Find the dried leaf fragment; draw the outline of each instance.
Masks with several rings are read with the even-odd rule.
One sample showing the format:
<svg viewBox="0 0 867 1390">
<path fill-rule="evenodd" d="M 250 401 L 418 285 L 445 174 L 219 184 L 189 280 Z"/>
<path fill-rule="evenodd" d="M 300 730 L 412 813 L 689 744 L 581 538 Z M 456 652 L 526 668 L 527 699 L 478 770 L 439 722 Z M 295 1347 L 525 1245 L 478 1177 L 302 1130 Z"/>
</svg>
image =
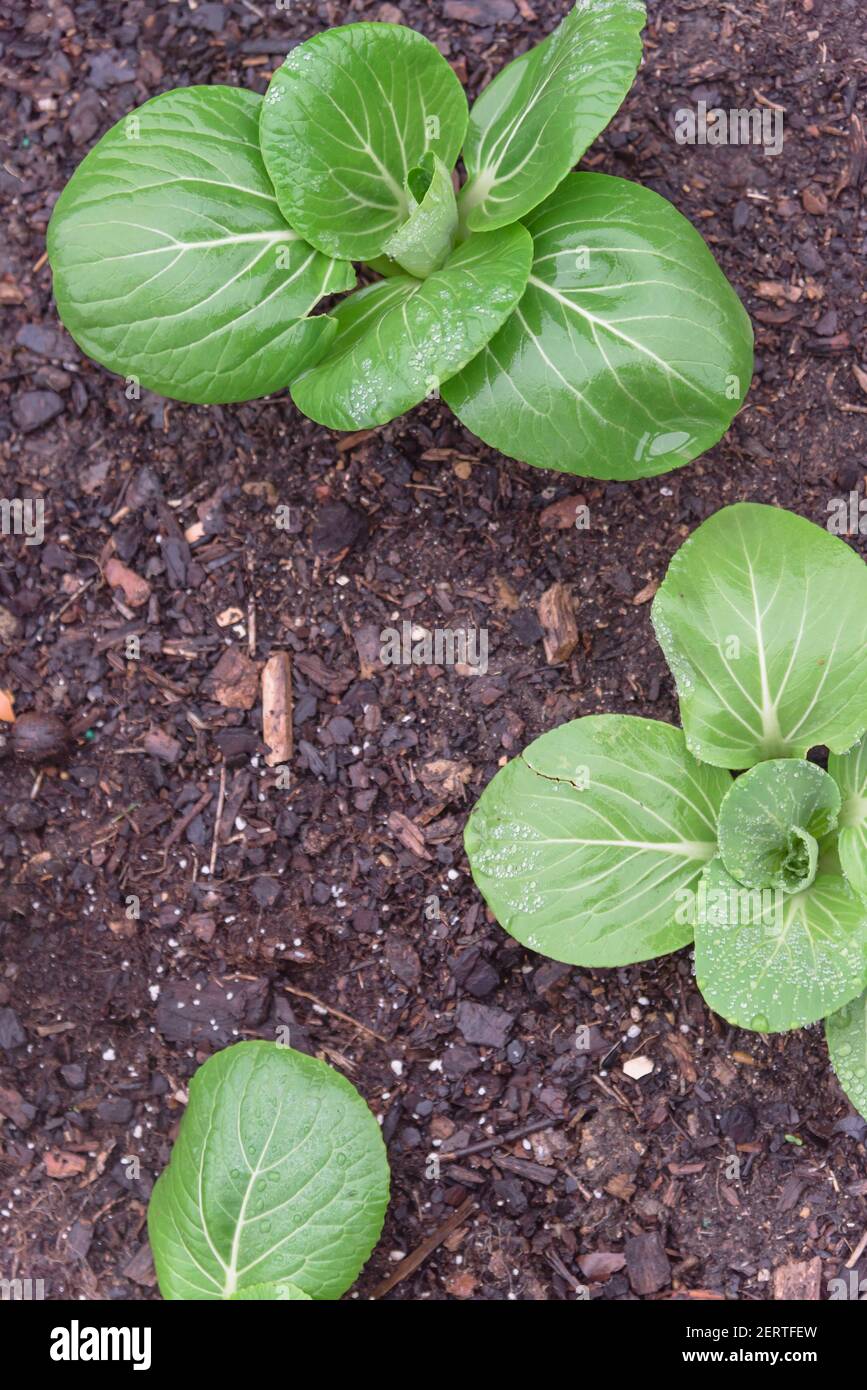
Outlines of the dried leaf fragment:
<svg viewBox="0 0 867 1390">
<path fill-rule="evenodd" d="M 570 594 L 565 585 L 558 581 L 543 594 L 538 605 L 538 617 L 544 633 L 544 646 L 547 663 L 551 665 L 562 664 L 568 660 L 578 643 L 578 633 Z"/>
</svg>

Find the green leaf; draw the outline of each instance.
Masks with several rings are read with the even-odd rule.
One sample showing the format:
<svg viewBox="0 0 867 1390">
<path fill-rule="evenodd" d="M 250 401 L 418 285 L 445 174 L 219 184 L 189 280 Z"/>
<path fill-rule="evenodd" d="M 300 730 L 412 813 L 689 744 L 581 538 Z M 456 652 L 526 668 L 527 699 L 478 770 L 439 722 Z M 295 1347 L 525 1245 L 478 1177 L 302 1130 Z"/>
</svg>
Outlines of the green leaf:
<svg viewBox="0 0 867 1390">
<path fill-rule="evenodd" d="M 393 232 L 405 221 L 410 210 L 406 189 L 407 176 L 429 150 L 451 169 L 461 148 L 468 117 L 466 97 L 457 78 L 436 47 L 419 32 L 390 23 L 359 23 L 323 31 L 293 50 L 273 76 L 267 92 L 261 120 L 261 149 L 286 220 L 325 254 L 366 261 L 378 255 Z"/>
<path fill-rule="evenodd" d="M 699 892 L 695 923 L 696 980 L 709 1006 L 735 1026 L 762 1032 L 784 1031 L 814 1023 L 859 995 L 867 977 L 867 906 L 840 876 L 819 872 L 809 889 L 788 895 L 779 889 L 745 887 L 727 873 L 719 856 L 707 867 Z"/>
<path fill-rule="evenodd" d="M 378 275 L 386 277 L 398 276 L 407 273 L 402 270 L 402 267 L 385 254 L 381 256 L 373 257 L 364 263 L 366 267 Z"/>
<path fill-rule="evenodd" d="M 388 1164 L 378 1124 L 361 1097 L 341 1074 L 318 1060 L 277 1044 L 255 1041 L 238 1044 L 213 1055 L 195 1074 L 189 1087 L 189 1101 L 169 1163 L 154 1188 L 148 1215 L 149 1233 L 161 1292 L 166 1299 L 221 1299 L 264 1284 L 293 1284 L 310 1299 L 337 1299 L 355 1279 L 380 1234 L 388 1198 Z"/>
<path fill-rule="evenodd" d="M 474 879 L 501 925 L 523 944 L 554 959 L 585 966 L 620 966 L 678 949 L 692 939 L 690 919 L 683 910 L 704 867 L 716 852 L 716 815 L 731 780 L 728 774 L 696 764 L 687 751 L 681 730 L 665 724 L 633 716 L 603 715 L 579 719 L 540 737 L 494 777 L 469 818 L 464 841 Z"/>
<path fill-rule="evenodd" d="M 286 1301 L 305 1300 L 310 1301 L 310 1296 L 289 1281 L 255 1284 L 231 1294 L 230 1299 L 236 1301 Z"/>
<path fill-rule="evenodd" d="M 437 157 L 427 153 L 416 169 L 411 171 L 407 181 L 410 215 L 385 244 L 385 254 L 399 263 L 407 273 L 418 278 L 424 278 L 444 264 L 453 248 L 459 220 L 451 173 Z"/>
<path fill-rule="evenodd" d="M 95 360 L 158 393 L 178 400 L 211 403 L 252 399 L 285 387 L 293 375 L 320 356 L 336 329 L 328 317 L 306 318 L 322 296 L 353 287 L 356 275 L 350 264 L 328 260 L 299 238 L 280 213 L 257 146 L 260 97 L 245 90 L 216 86 L 174 90 L 152 99 L 115 125 L 83 160 L 57 202 L 48 229 L 48 246 L 57 304 L 63 322 L 79 346 Z"/>
<path fill-rule="evenodd" d="M 867 686 L 863 661 L 867 638 L 867 566 L 843 541 L 807 520 L 773 506 L 745 503 L 723 508 L 704 522 L 676 553 L 653 603 L 652 617 L 656 634 L 676 681 L 682 720 L 690 750 L 701 760 L 731 768 L 744 768 L 764 759 L 805 756 L 810 748 L 823 744 L 835 752 L 846 751 L 867 728 Z"/>
<path fill-rule="evenodd" d="M 421 282 L 402 274 L 366 287 L 339 304 L 334 311 L 339 331 L 327 355 L 292 384 L 293 401 L 304 414 L 328 428 L 350 430 L 384 424 L 439 390 L 441 382 L 472 358 L 512 312 L 526 283 L 532 251 L 529 235 L 520 224 L 490 233 L 480 233 L 457 248 L 443 267 Z"/>
<path fill-rule="evenodd" d="M 825 1031 L 831 1059 L 839 1081 L 856 1110 L 867 1120 L 867 989 L 861 995 L 825 1020 Z"/>
<path fill-rule="evenodd" d="M 820 842 L 835 829 L 840 808 L 840 793 L 833 779 L 816 764 L 794 759 L 764 761 L 735 780 L 721 806 L 719 820 L 719 849 L 726 871 L 742 884 L 752 888 L 770 887 L 793 893 L 809 887 L 816 875 Z"/>
<path fill-rule="evenodd" d="M 867 897 L 867 738 L 863 738 L 845 754 L 830 753 L 828 760 L 828 772 L 834 779 L 842 795 L 842 803 L 837 847 L 843 872 L 855 890 Z"/>
<path fill-rule="evenodd" d="M 463 159 L 470 177 L 460 200 L 467 227 L 474 231 L 492 229 L 520 219 L 551 194 L 614 115 L 631 87 L 643 51 L 640 36 L 646 17 L 642 0 L 581 0 L 545 40 L 506 66 L 483 92 L 472 109 Z"/>
<path fill-rule="evenodd" d="M 488 444 L 532 465 L 601 478 L 628 479 L 658 474 L 684 465 L 715 443 L 728 427 L 751 381 L 752 334 L 748 316 L 697 231 L 664 198 L 631 182 L 599 174 L 580 174 L 568 177 L 542 207 L 525 219 L 535 243 L 534 261 L 526 293 L 514 315 L 480 355 L 445 387 L 442 395 L 465 425 Z"/>
</svg>

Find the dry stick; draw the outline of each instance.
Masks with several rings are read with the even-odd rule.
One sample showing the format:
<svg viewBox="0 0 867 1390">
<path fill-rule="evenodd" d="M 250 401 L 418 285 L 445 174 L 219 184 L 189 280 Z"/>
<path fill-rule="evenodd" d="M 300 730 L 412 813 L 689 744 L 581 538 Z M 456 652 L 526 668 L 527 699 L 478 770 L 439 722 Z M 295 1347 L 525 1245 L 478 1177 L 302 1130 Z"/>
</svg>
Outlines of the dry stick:
<svg viewBox="0 0 867 1390">
<path fill-rule="evenodd" d="M 280 766 L 291 761 L 293 750 L 293 719 L 291 661 L 288 651 L 279 651 L 271 654 L 261 671 L 262 727 L 262 738 L 268 749 L 265 760 L 268 767 Z"/>
<path fill-rule="evenodd" d="M 249 594 L 247 607 L 248 627 L 248 653 L 251 659 L 255 659 L 257 640 L 257 624 L 255 594 L 255 579 L 254 564 L 252 555 L 249 551 L 246 556 L 246 564 L 249 580 Z"/>
<path fill-rule="evenodd" d="M 856 1266 L 862 1254 L 867 1247 L 867 1229 L 864 1233 L 858 1244 L 850 1258 L 847 1262 L 845 1267 L 850 1270 Z"/>
<path fill-rule="evenodd" d="M 314 994 L 290 985 L 283 983 L 281 987 L 293 995 L 307 999 L 326 1012 L 335 1016 L 352 1025 L 357 1029 L 387 1045 L 388 1039 L 335 1007 L 326 1004 Z"/>
<path fill-rule="evenodd" d="M 486 1151 L 545 1129 L 558 1127 L 561 1122 L 550 1119 L 540 1119 L 525 1126 L 482 1142 L 457 1150 L 438 1154 L 440 1161 L 453 1161 L 474 1154 Z"/>
<path fill-rule="evenodd" d="M 213 792 L 207 790 L 191 808 L 172 828 L 164 844 L 164 849 L 170 848 L 180 837 L 192 821 L 210 802 L 213 798 Z"/>
<path fill-rule="evenodd" d="M 607 1085 L 605 1081 L 596 1074 L 592 1074 L 590 1079 L 607 1095 L 616 1099 L 619 1104 L 624 1108 L 628 1109 L 636 1120 L 640 1123 L 640 1117 L 637 1111 L 625 1095 L 615 1087 Z"/>
<path fill-rule="evenodd" d="M 546 1256 L 550 1264 L 572 1288 L 575 1293 L 583 1293 L 585 1287 L 566 1266 L 561 1258 L 553 1251 L 549 1251 Z"/>
<path fill-rule="evenodd" d="M 99 576 L 93 576 L 92 578 L 84 582 L 81 586 L 62 606 L 56 614 L 49 616 L 49 622 L 58 620 L 76 601 L 82 594 L 94 584 Z"/>
<path fill-rule="evenodd" d="M 141 803 L 131 803 L 131 805 L 111 819 L 106 827 L 107 833 L 92 841 L 92 846 L 98 846 L 113 838 L 116 832 L 114 828 L 126 817 L 130 816 L 131 812 L 139 808 Z M 133 822 L 133 829 L 137 829 Z"/>
<path fill-rule="evenodd" d="M 399 1267 L 374 1290 L 371 1299 L 375 1300 L 383 1297 L 389 1292 L 402 1280 L 417 1269 L 463 1222 L 477 1208 L 474 1199 L 468 1198 L 447 1219 L 408 1256 L 400 1262 Z"/>
<path fill-rule="evenodd" d="M 209 869 L 210 876 L 213 878 L 215 871 L 221 819 L 225 800 L 226 778 L 226 766 L 224 761 L 221 767 L 218 801 L 215 818 Z"/>
</svg>

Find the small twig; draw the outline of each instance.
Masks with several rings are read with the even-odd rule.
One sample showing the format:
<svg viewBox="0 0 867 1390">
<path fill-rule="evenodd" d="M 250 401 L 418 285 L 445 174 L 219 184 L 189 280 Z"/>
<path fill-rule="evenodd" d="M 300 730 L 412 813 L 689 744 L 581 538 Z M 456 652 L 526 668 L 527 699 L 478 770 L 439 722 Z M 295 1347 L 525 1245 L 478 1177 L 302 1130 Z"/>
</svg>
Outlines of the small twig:
<svg viewBox="0 0 867 1390">
<path fill-rule="evenodd" d="M 488 1140 L 454 1151 L 439 1153 L 440 1162 L 453 1161 L 473 1154 L 480 1153 L 549 1128 L 557 1128 L 560 1122 L 552 1119 L 541 1119 L 527 1125 Z"/>
<path fill-rule="evenodd" d="M 93 585 L 100 576 L 95 575 L 81 585 L 75 594 L 71 595 L 58 611 L 49 618 L 49 622 L 55 622 L 74 604 L 83 593 Z"/>
<path fill-rule="evenodd" d="M 170 848 L 180 837 L 192 821 L 209 803 L 213 798 L 213 792 L 207 790 L 193 806 L 172 828 L 165 842 L 165 849 Z"/>
<path fill-rule="evenodd" d="M 855 1267 L 864 1251 L 867 1247 L 867 1231 L 866 1229 L 862 1237 L 850 1258 L 847 1262 L 845 1268 L 850 1269 Z"/>
<path fill-rule="evenodd" d="M 371 1296 L 373 1300 L 382 1298 L 394 1288 L 399 1282 L 412 1273 L 453 1233 L 476 1208 L 475 1199 L 467 1198 L 447 1219 L 408 1256 L 400 1262 L 399 1267 L 377 1287 Z"/>
<path fill-rule="evenodd" d="M 107 833 L 92 841 L 93 847 L 98 846 L 114 838 L 116 831 L 114 828 L 122 821 L 129 816 L 131 812 L 139 808 L 142 803 L 131 803 L 129 806 L 110 819 L 107 828 Z M 131 821 L 134 829 L 135 825 Z"/>
<path fill-rule="evenodd" d="M 769 109 L 783 113 L 785 113 L 786 108 L 779 104 L 767 98 L 756 89 L 753 89 L 753 93 L 757 101 L 763 106 Z"/>
<path fill-rule="evenodd" d="M 254 563 L 252 555 L 249 551 L 246 557 L 246 564 L 249 580 L 249 595 L 247 608 L 248 628 L 248 653 L 251 659 L 255 659 L 257 640 L 257 621 L 255 597 L 255 582 Z"/>
<path fill-rule="evenodd" d="M 314 994 L 290 985 L 283 983 L 283 988 L 288 992 L 299 997 L 305 998 L 326 1012 L 339 1018 L 368 1035 L 387 1045 L 389 1041 L 382 1035 L 333 1006 L 326 1004 Z"/>
<path fill-rule="evenodd" d="M 625 1042 L 625 1038 L 621 1037 L 605 1055 L 599 1063 L 600 1069 L 604 1069 L 609 1059 Z"/>
<path fill-rule="evenodd" d="M 595 1074 L 592 1074 L 590 1079 L 607 1095 L 616 1100 L 621 1107 L 629 1110 L 635 1119 L 640 1122 L 640 1117 L 637 1111 L 625 1095 L 614 1086 L 609 1086 L 602 1078 Z"/>
<path fill-rule="evenodd" d="M 214 876 L 217 856 L 221 819 L 225 800 L 226 778 L 226 766 L 224 762 L 221 766 L 218 800 L 215 818 L 209 869 L 210 876 Z"/>
<path fill-rule="evenodd" d="M 585 1291 L 585 1287 L 565 1265 L 561 1258 L 553 1251 L 547 1252 L 547 1258 L 552 1267 L 571 1287 L 576 1294 L 583 1294 Z"/>
</svg>

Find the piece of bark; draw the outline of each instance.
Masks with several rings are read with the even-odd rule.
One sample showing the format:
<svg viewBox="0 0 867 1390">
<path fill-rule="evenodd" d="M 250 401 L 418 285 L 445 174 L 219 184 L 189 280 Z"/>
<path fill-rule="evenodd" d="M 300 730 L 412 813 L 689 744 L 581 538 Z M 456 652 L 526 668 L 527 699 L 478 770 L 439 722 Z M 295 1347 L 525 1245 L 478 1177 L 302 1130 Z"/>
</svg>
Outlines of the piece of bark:
<svg viewBox="0 0 867 1390">
<path fill-rule="evenodd" d="M 291 759 L 293 751 L 293 706 L 291 660 L 287 650 L 271 654 L 262 671 L 263 739 L 269 750 L 265 758 L 266 764 L 271 767 L 286 763 Z"/>
<path fill-rule="evenodd" d="M 124 938 L 132 938 L 136 936 L 137 932 L 136 919 L 123 917 L 118 919 L 110 919 L 108 923 L 109 929 L 114 936 Z"/>
<path fill-rule="evenodd" d="M 106 563 L 104 569 L 105 580 L 112 589 L 120 587 L 129 606 L 133 608 L 141 607 L 148 603 L 151 593 L 151 586 L 148 581 L 131 570 L 116 557 L 112 557 Z"/>
<path fill-rule="evenodd" d="M 63 1179 L 85 1173 L 87 1168 L 87 1159 L 82 1155 L 60 1150 L 49 1150 L 44 1154 L 43 1159 L 47 1175 L 55 1179 Z"/>
<path fill-rule="evenodd" d="M 146 1241 L 126 1264 L 123 1270 L 125 1277 L 144 1287 L 153 1287 L 156 1283 L 156 1277 L 151 1250 Z"/>
<path fill-rule="evenodd" d="M 543 1186 L 550 1186 L 556 1182 L 560 1176 L 558 1170 L 548 1168 L 534 1162 L 509 1155 L 493 1154 L 494 1161 L 497 1166 L 520 1177 Z"/>
<path fill-rule="evenodd" d="M 295 658 L 295 666 L 302 674 L 329 694 L 341 695 L 356 678 L 352 671 L 333 671 L 316 655 L 310 652 L 299 652 Z"/>
<path fill-rule="evenodd" d="M 575 527 L 578 509 L 586 504 L 585 496 L 580 493 L 562 498 L 544 508 L 540 514 L 539 519 L 540 526 L 545 529 L 556 529 L 561 530 L 570 529 Z"/>
<path fill-rule="evenodd" d="M 181 743 L 163 730 L 154 727 L 146 733 L 143 740 L 144 751 L 150 756 L 171 764 L 177 762 L 183 752 Z"/>
<path fill-rule="evenodd" d="M 16 1089 L 0 1087 L 0 1116 L 5 1116 L 18 1128 L 25 1131 L 29 1128 L 37 1112 L 33 1106 L 24 1100 L 21 1094 Z"/>
<path fill-rule="evenodd" d="M 426 861 L 431 861 L 432 857 L 425 846 L 424 835 L 417 825 L 401 812 L 394 811 L 389 814 L 387 823 L 389 829 L 399 840 L 403 845 L 420 859 Z"/>
<path fill-rule="evenodd" d="M 216 930 L 216 922 L 214 916 L 208 913 L 201 913 L 190 916 L 187 924 L 197 939 L 207 944 L 213 940 Z"/>
<path fill-rule="evenodd" d="M 558 581 L 544 593 L 538 604 L 538 617 L 543 630 L 546 661 L 551 665 L 562 664 L 569 659 L 578 642 L 578 632 L 574 616 L 571 597 L 565 585 Z"/>
<path fill-rule="evenodd" d="M 255 704 L 259 686 L 259 667 L 238 647 L 232 644 L 223 652 L 205 683 L 205 689 L 213 695 L 217 702 L 227 708 L 250 710 Z"/>
<path fill-rule="evenodd" d="M 386 937 L 385 950 L 385 958 L 391 972 L 408 988 L 416 989 L 421 979 L 421 964 L 418 954 L 414 948 L 394 933 Z"/>
<path fill-rule="evenodd" d="M 776 1268 L 773 1273 L 773 1295 L 775 1300 L 790 1301 L 818 1301 L 821 1297 L 822 1271 L 822 1260 L 817 1256 L 808 1261 L 791 1262 Z"/>
<path fill-rule="evenodd" d="M 470 763 L 457 760 L 432 759 L 419 770 L 419 776 L 424 786 L 446 797 L 463 799 L 466 786 L 471 779 L 473 770 Z"/>
<path fill-rule="evenodd" d="M 669 1284 L 671 1277 L 671 1266 L 660 1236 L 656 1231 L 633 1237 L 626 1241 L 624 1249 L 629 1280 L 634 1293 L 641 1295 L 656 1293 Z"/>
<path fill-rule="evenodd" d="M 614 1274 L 624 1268 L 626 1261 L 624 1254 L 614 1252 L 600 1251 L 587 1253 L 578 1257 L 578 1263 L 582 1273 L 587 1280 L 592 1283 L 601 1283 L 606 1281 Z"/>
<path fill-rule="evenodd" d="M 637 593 L 633 595 L 631 601 L 633 605 L 638 606 L 644 604 L 653 598 L 659 587 L 659 583 L 657 579 L 652 579 Z"/>
<path fill-rule="evenodd" d="M 381 625 L 369 623 L 362 625 L 353 632 L 353 638 L 359 658 L 359 667 L 361 679 L 365 680 L 381 672 L 382 664 L 380 655 L 382 647 L 381 635 Z"/>
</svg>

